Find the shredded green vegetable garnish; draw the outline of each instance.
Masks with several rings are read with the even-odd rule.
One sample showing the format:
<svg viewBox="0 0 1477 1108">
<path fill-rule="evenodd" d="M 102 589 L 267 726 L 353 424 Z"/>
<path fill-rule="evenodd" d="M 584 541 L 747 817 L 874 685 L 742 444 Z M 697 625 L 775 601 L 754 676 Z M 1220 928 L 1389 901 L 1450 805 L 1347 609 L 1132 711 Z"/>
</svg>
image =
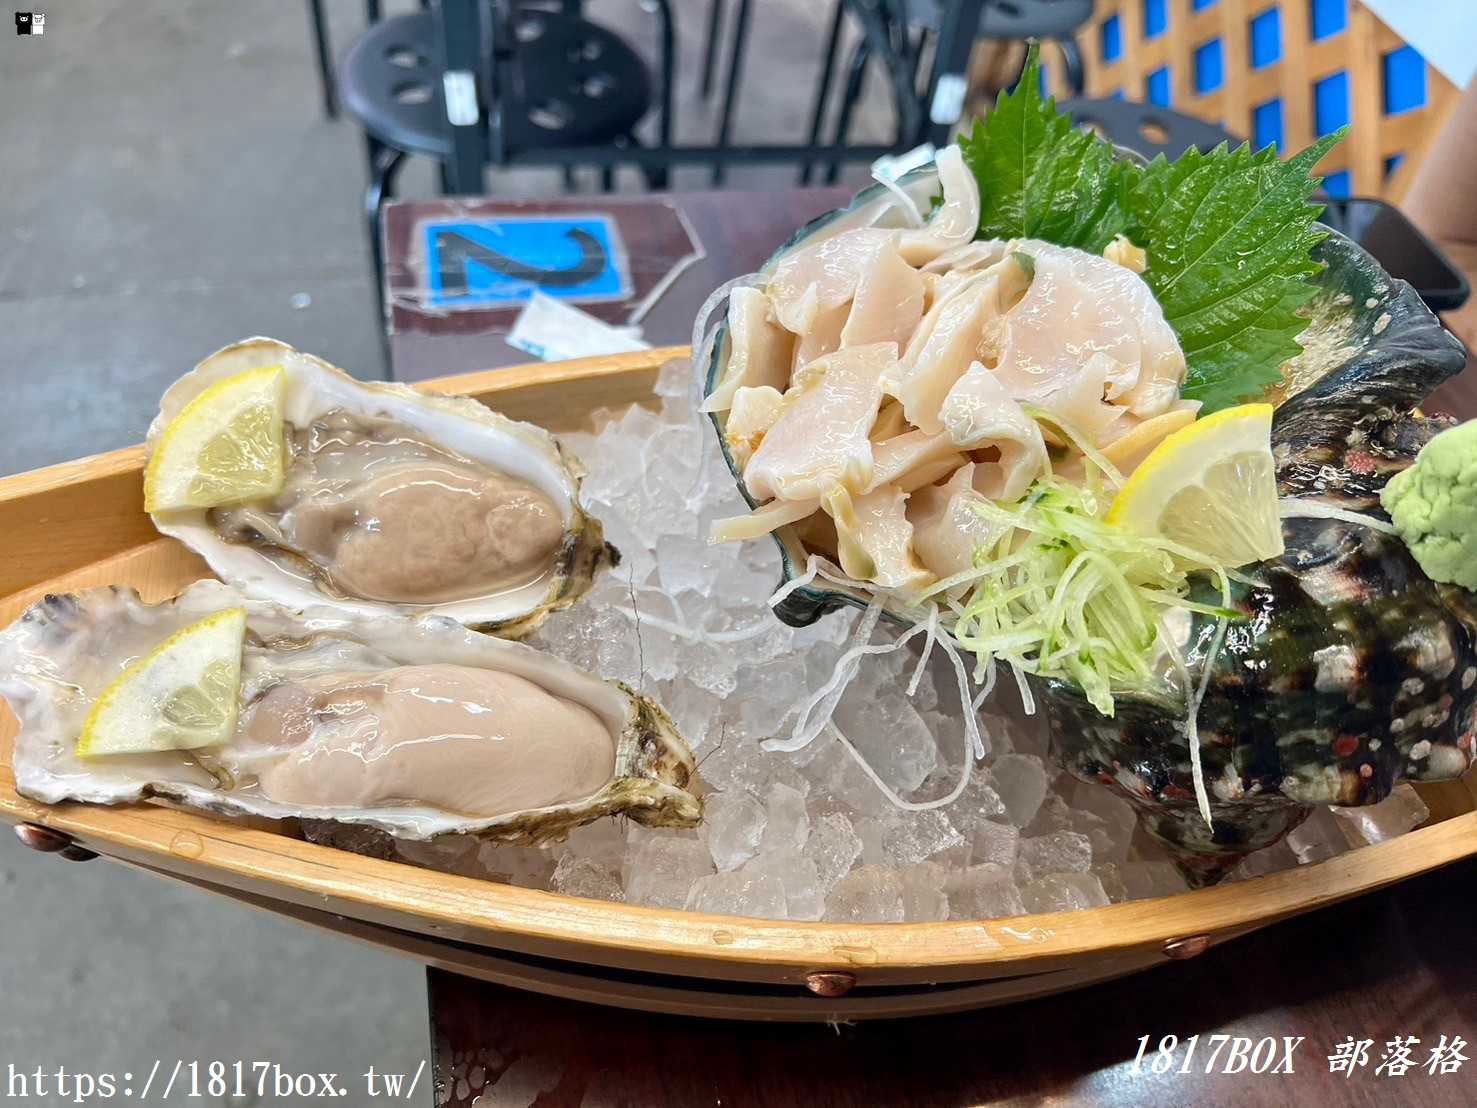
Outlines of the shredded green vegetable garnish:
<svg viewBox="0 0 1477 1108">
<path fill-rule="evenodd" d="M 1005 506 L 983 501 L 974 509 L 994 527 L 994 538 L 976 551 L 973 569 L 940 582 L 909 599 L 915 605 L 946 592 L 955 592 L 953 638 L 983 662 L 991 656 L 1029 674 L 1066 679 L 1080 688 L 1103 715 L 1113 716 L 1115 690 L 1164 690 L 1167 678 L 1160 666 L 1168 636 L 1163 617 L 1177 608 L 1219 618 L 1239 618 L 1237 610 L 1189 601 L 1187 571 L 1197 569 L 1192 551 L 1139 536 L 1103 522 L 1111 497 L 1090 468 L 1085 487 L 1051 475 L 1038 481 L 1020 504 Z M 1171 664 L 1169 677 L 1184 683 Z"/>
</svg>

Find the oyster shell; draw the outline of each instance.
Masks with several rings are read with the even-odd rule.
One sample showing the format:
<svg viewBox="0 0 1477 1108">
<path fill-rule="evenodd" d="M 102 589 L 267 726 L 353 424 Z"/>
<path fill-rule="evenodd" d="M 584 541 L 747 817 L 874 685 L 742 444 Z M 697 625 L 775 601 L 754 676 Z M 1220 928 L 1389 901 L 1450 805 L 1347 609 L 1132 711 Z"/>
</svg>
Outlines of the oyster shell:
<svg viewBox="0 0 1477 1108">
<path fill-rule="evenodd" d="M 545 430 L 501 416 L 472 399 L 430 395 L 401 385 L 360 382 L 322 361 L 274 340 L 254 338 L 229 346 L 207 358 L 167 390 L 147 438 L 151 451 L 170 422 L 195 396 L 222 379 L 253 368 L 280 365 L 287 371 L 287 435 L 290 451 L 287 487 L 271 501 L 153 514 L 157 528 L 198 552 L 217 574 L 249 595 L 297 608 L 324 604 L 350 615 L 411 614 L 431 610 L 502 637 L 521 638 L 533 632 L 549 612 L 572 605 L 611 556 L 598 521 L 584 515 L 577 500 L 582 469 Z"/>
<path fill-rule="evenodd" d="M 692 827 L 700 821 L 702 803 L 691 789 L 694 758 L 659 705 L 621 684 L 602 679 L 527 646 L 478 634 L 443 616 L 352 618 L 322 607 L 303 614 L 249 599 L 218 581 L 200 581 L 173 600 L 148 605 L 130 588 L 115 586 L 44 597 L 0 635 L 0 690 L 22 723 L 12 759 L 18 791 L 43 802 L 128 803 L 155 796 L 216 813 L 356 824 L 412 840 L 459 832 L 495 841 L 528 844 L 561 839 L 575 826 L 618 812 L 650 826 Z M 95 697 L 129 664 L 173 633 L 211 613 L 243 603 L 248 611 L 237 734 L 226 744 L 208 749 L 78 759 L 74 745 Z"/>
</svg>

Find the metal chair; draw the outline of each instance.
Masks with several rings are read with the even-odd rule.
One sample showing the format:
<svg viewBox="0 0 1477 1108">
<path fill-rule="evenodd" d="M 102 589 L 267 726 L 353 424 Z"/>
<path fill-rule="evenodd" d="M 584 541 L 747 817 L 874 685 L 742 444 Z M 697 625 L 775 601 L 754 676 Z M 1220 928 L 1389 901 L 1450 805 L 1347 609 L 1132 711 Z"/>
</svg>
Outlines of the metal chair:
<svg viewBox="0 0 1477 1108">
<path fill-rule="evenodd" d="M 937 37 L 945 20 L 945 0 L 874 0 L 858 6 L 870 9 L 884 34 L 864 34 L 850 56 L 832 146 L 844 147 L 868 63 L 874 55 L 889 57 L 889 67 L 895 64 L 888 55 L 903 56 L 915 70 L 930 38 Z M 1080 96 L 1085 80 L 1081 54 L 1074 36 L 1093 14 L 1093 0 L 985 0 L 976 27 L 976 37 L 1007 40 L 1041 39 L 1056 42 L 1063 54 L 1069 88 Z M 813 110 L 811 134 L 812 144 L 820 141 L 840 27 L 839 19 L 833 24 L 822 81 Z M 828 165 L 826 183 L 834 183 L 839 173 L 839 161 L 833 158 Z M 812 167 L 806 166 L 801 180 L 810 181 Z"/>
<path fill-rule="evenodd" d="M 979 38 L 1020 42 L 1032 39 L 1055 42 L 1062 53 L 1068 86 L 1074 96 L 1081 96 L 1085 82 L 1082 55 L 1074 37 L 1093 15 L 1094 0 L 992 0 L 984 7 L 978 27 Z M 939 24 L 940 0 L 912 0 L 916 12 L 915 21 L 931 28 Z"/>
<path fill-rule="evenodd" d="M 323 0 L 309 0 L 309 14 L 314 37 L 314 54 L 325 116 L 330 119 L 337 119 L 339 112 L 333 77 L 332 55 Z M 382 15 L 381 0 L 366 0 L 366 22 L 371 25 L 378 22 Z M 431 0 L 420 0 L 423 11 L 429 8 Z"/>
<path fill-rule="evenodd" d="M 1141 153 L 1150 161 L 1161 152 L 1172 161 L 1192 146 L 1207 154 L 1223 141 L 1237 146 L 1242 140 L 1213 124 L 1151 104 L 1110 98 L 1068 100 L 1058 105 L 1060 110 L 1072 116 L 1077 125 L 1089 127 L 1114 144 Z"/>
<path fill-rule="evenodd" d="M 518 9 L 492 44 L 493 94 L 485 123 L 489 144 L 498 157 L 543 146 L 595 146 L 635 141 L 631 131 L 653 104 L 651 79 L 641 58 L 613 32 L 563 11 Z M 383 281 L 383 261 L 378 229 L 378 215 L 406 156 L 424 156 L 439 162 L 444 192 L 475 191 L 483 162 L 479 159 L 474 175 L 454 172 L 459 136 L 448 116 L 446 96 L 446 33 L 439 13 L 427 12 L 384 20 L 371 26 L 347 49 L 336 71 L 341 108 L 364 128 L 370 173 L 363 204 L 378 289 Z"/>
</svg>

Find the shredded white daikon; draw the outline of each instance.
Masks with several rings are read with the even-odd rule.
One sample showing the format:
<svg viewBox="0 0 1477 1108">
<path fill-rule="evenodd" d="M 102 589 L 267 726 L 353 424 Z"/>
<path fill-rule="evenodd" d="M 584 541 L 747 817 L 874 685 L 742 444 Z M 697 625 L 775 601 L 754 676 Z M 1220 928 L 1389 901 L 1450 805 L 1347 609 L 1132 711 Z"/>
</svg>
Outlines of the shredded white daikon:
<svg viewBox="0 0 1477 1108">
<path fill-rule="evenodd" d="M 902 213 L 910 228 L 919 229 L 925 227 L 925 221 L 915 202 L 897 181 L 883 174 L 874 168 L 871 175 L 875 181 L 889 191 L 895 198 L 898 210 Z"/>
<path fill-rule="evenodd" d="M 988 746 L 982 733 L 970 698 L 968 670 L 958 649 L 948 637 L 939 634 L 936 608 L 935 615 L 925 623 L 916 624 L 890 646 L 881 648 L 866 647 L 868 653 L 890 653 L 904 648 L 907 641 L 920 631 L 929 637 L 909 688 L 909 695 L 913 695 L 925 663 L 935 644 L 942 644 L 955 670 L 964 728 L 964 756 L 960 779 L 953 790 L 945 796 L 927 801 L 907 801 L 897 794 L 879 775 L 833 721 L 828 719 L 823 729 L 839 741 L 868 777 L 894 806 L 906 811 L 924 811 L 944 807 L 958 799 L 968 785 L 974 761 L 984 759 L 988 752 Z"/>
<path fill-rule="evenodd" d="M 849 647 L 838 660 L 828 680 L 795 709 L 796 720 L 789 737 L 768 739 L 762 745 L 767 752 L 794 752 L 804 748 L 824 733 L 838 740 L 890 802 L 904 810 L 923 811 L 953 803 L 968 784 L 972 761 L 985 758 L 989 750 L 975 711 L 989 690 L 978 698 L 972 697 L 970 672 L 959 649 L 943 628 L 943 612 L 933 605 L 927 618 L 913 624 L 888 644 L 873 644 L 871 640 L 889 599 L 900 606 L 903 597 L 850 578 L 816 554 L 809 555 L 804 571 L 777 589 L 768 603 L 774 608 L 799 589 L 819 579 L 853 589 L 868 588 L 873 597 L 856 621 Z M 955 671 L 963 719 L 965 763 L 960 783 L 946 798 L 916 802 L 903 800 L 880 777 L 834 723 L 833 716 L 864 657 L 888 655 L 905 649 L 920 634 L 927 639 L 907 688 L 908 695 L 915 695 L 935 646 L 943 648 Z M 994 686 L 994 666 L 984 666 L 989 686 Z"/>
<path fill-rule="evenodd" d="M 1188 695 L 1186 720 L 1183 728 L 1190 748 L 1192 767 L 1192 777 L 1198 808 L 1208 828 L 1213 828 L 1209 797 L 1204 779 L 1198 723 L 1198 713 L 1207 691 L 1229 622 L 1227 617 L 1221 615 L 1217 621 L 1202 668 L 1199 683 Z M 1228 609 L 1231 603 L 1229 581 L 1224 572 L 1218 572 L 1223 604 Z M 1178 664 L 1183 671 L 1184 662 L 1176 649 L 1171 658 L 1178 658 Z"/>
<path fill-rule="evenodd" d="M 1279 499 L 1279 507 L 1282 518 L 1327 518 L 1365 527 L 1387 534 L 1397 534 L 1396 528 L 1388 521 L 1356 511 L 1340 508 L 1320 501 L 1288 497 Z"/>
</svg>

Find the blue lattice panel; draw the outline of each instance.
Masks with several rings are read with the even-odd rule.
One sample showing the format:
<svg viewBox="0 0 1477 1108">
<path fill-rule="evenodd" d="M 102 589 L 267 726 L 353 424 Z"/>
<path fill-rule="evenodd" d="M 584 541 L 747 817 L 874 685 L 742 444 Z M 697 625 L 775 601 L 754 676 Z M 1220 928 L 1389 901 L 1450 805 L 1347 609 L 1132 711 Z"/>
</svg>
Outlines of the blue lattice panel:
<svg viewBox="0 0 1477 1108">
<path fill-rule="evenodd" d="M 1357 0 L 1097 0 L 1095 15 L 1078 37 L 1086 64 L 1088 96 L 1120 96 L 1154 103 L 1214 122 L 1260 146 L 1272 143 L 1285 153 L 1306 146 L 1317 137 L 1350 122 L 1353 133 L 1321 165 L 1329 192 L 1398 196 L 1410 166 L 1417 164 L 1458 94 L 1455 88 Z M 1051 91 L 1063 96 L 1059 66 L 1047 66 Z"/>
</svg>

